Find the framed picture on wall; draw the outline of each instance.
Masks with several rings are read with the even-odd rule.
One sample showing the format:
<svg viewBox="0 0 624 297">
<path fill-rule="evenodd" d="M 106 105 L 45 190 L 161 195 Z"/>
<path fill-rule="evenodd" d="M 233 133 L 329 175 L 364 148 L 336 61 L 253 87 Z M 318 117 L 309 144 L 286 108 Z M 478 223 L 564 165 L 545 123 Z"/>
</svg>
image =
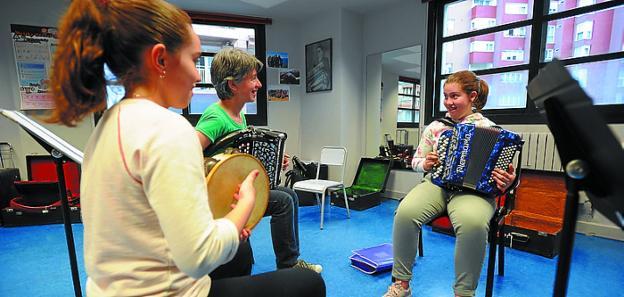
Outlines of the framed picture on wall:
<svg viewBox="0 0 624 297">
<path fill-rule="evenodd" d="M 328 91 L 332 89 L 332 38 L 327 39 L 305 45 L 306 77 L 306 93 L 324 91 Z"/>
</svg>

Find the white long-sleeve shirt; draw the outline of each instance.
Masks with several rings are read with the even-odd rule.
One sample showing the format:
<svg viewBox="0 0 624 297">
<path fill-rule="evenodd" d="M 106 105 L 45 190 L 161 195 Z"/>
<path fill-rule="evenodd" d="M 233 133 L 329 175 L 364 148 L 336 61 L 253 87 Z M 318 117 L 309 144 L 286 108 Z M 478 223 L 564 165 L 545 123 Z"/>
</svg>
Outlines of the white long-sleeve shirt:
<svg viewBox="0 0 624 297">
<path fill-rule="evenodd" d="M 208 202 L 201 147 L 194 129 L 186 119 L 148 100 L 142 99 L 124 99 L 106 112 L 91 136 L 85 149 L 81 183 L 81 203 L 84 228 L 84 252 L 87 275 L 87 296 L 208 296 L 211 281 L 207 274 L 220 265 L 232 259 L 238 247 L 238 231 L 233 223 L 226 219 L 213 219 Z"/>
</svg>

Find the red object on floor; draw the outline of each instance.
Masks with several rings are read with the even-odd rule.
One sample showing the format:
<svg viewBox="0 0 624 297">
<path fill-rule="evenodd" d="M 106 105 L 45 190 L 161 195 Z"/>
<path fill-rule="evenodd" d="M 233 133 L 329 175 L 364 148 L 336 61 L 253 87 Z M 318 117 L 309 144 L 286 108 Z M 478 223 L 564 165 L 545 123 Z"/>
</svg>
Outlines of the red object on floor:
<svg viewBox="0 0 624 297">
<path fill-rule="evenodd" d="M 28 180 L 31 181 L 44 181 L 48 182 L 53 181 L 58 181 L 56 166 L 55 162 L 52 156 L 46 155 L 31 155 L 26 157 L 27 162 Z M 63 166 L 66 188 L 71 200 L 80 196 L 80 169 L 78 163 L 71 161 L 67 161 Z"/>
</svg>

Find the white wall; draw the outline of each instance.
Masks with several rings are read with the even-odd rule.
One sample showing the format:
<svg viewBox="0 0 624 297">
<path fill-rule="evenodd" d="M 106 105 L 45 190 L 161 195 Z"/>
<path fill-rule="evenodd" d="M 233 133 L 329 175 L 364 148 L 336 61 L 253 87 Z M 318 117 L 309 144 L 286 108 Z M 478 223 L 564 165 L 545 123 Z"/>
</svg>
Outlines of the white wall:
<svg viewBox="0 0 624 297">
<path fill-rule="evenodd" d="M 305 93 L 305 65 L 303 53 L 301 50 L 300 24 L 281 21 L 275 21 L 270 25 L 266 25 L 266 31 L 267 51 L 287 52 L 289 55 L 289 68 L 300 70 L 301 76 L 300 85 L 280 85 L 290 87 L 290 98 L 288 102 L 267 102 L 268 124 L 269 128 L 287 133 L 286 152 L 291 155 L 300 155 L 301 133 L 301 123 L 299 118 L 301 113 L 302 93 Z M 267 85 L 276 84 L 279 82 L 278 71 L 267 67 Z"/>
<path fill-rule="evenodd" d="M 348 185 L 353 179 L 362 150 L 364 103 L 362 93 L 363 69 L 361 49 L 362 45 L 361 16 L 345 10 L 333 10 L 324 12 L 303 22 L 301 29 L 302 43 L 300 51 L 304 51 L 305 45 L 328 38 L 332 38 L 332 90 L 323 92 L 307 93 L 302 88 L 301 119 L 301 153 L 304 159 L 318 160 L 320 156 L 320 147 L 328 145 L 339 145 L 347 147 L 348 153 L 347 168 L 345 174 L 345 181 Z M 330 169 L 330 178 L 338 178 L 338 172 L 334 172 Z"/>
</svg>

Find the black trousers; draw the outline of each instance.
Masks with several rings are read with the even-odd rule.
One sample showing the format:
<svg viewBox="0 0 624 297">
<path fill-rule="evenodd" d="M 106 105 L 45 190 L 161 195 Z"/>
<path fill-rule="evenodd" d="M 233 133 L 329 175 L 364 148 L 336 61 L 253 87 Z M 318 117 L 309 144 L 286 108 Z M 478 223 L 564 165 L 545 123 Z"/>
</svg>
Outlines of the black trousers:
<svg viewBox="0 0 624 297">
<path fill-rule="evenodd" d="M 209 297 L 235 297 L 240 296 L 251 297 L 255 296 L 262 297 L 266 296 L 285 297 L 295 296 L 308 297 L 324 297 L 326 289 L 324 281 L 320 275 L 312 270 L 300 268 L 294 268 L 284 269 L 251 276 L 250 276 L 253 256 L 251 248 L 248 241 L 241 243 L 235 257 L 229 262 L 219 267 L 210 274 L 212 281 Z"/>
</svg>

